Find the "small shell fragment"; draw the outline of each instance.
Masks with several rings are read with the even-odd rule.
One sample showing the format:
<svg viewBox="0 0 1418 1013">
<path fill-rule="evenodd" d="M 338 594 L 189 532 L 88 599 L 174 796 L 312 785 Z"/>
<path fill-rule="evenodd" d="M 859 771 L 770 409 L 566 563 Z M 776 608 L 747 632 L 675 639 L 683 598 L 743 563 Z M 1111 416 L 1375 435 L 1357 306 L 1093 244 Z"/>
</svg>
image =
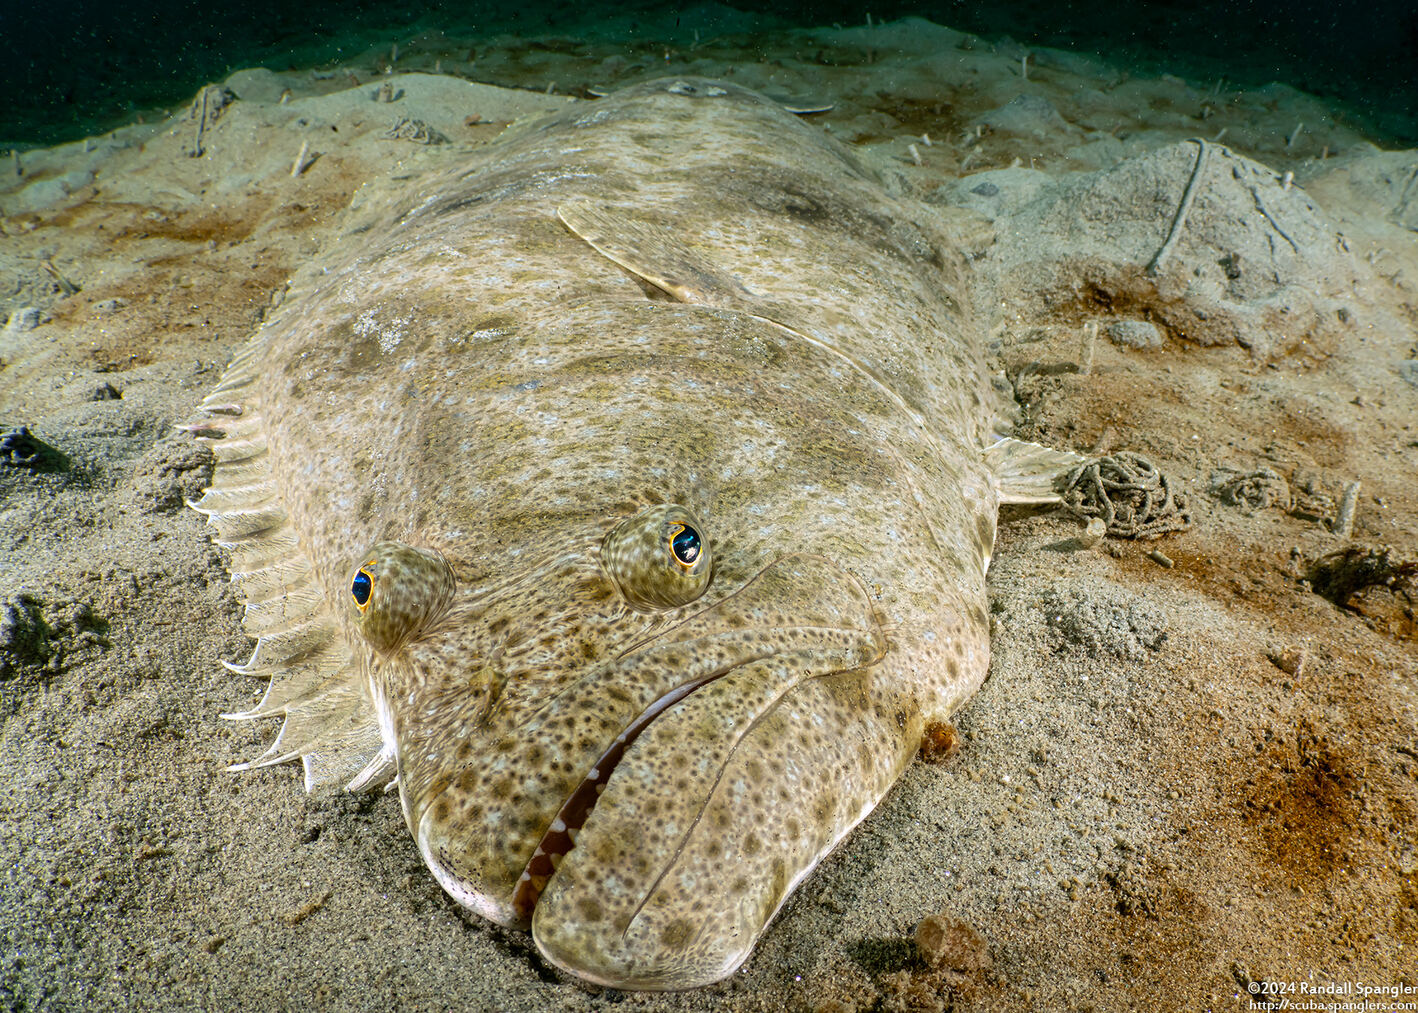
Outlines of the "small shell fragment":
<svg viewBox="0 0 1418 1013">
<path fill-rule="evenodd" d="M 1090 549 L 1098 545 L 1104 538 L 1106 534 L 1106 524 L 1102 518 L 1094 517 L 1089 520 L 1083 533 L 1078 536 L 1079 545 L 1084 549 Z"/>
</svg>

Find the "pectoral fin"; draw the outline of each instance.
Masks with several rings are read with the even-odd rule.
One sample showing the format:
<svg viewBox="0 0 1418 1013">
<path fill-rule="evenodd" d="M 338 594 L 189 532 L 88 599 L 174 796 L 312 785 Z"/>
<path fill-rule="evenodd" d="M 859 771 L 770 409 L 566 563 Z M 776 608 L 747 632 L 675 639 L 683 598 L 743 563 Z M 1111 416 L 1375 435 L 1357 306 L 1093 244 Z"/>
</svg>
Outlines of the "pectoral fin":
<svg viewBox="0 0 1418 1013">
<path fill-rule="evenodd" d="M 1003 438 L 985 449 L 983 457 L 996 480 L 1001 504 L 1058 503 L 1061 498 L 1058 484 L 1072 470 L 1087 460 L 1085 456 L 1066 451 L 1061 451 L 1036 443 L 1010 438 Z"/>
</svg>

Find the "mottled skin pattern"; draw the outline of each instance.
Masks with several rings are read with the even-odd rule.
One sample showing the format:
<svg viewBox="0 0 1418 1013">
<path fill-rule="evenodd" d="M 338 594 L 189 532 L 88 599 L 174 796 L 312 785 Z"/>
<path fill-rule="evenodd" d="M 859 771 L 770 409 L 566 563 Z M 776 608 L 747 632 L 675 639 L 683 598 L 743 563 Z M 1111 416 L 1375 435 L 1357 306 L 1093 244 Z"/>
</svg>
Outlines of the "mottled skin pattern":
<svg viewBox="0 0 1418 1013">
<path fill-rule="evenodd" d="M 436 878 L 457 901 L 502 924 L 528 926 L 513 894 L 542 836 L 609 744 L 661 696 L 695 679 L 704 684 L 654 719 L 626 751 L 571 849 L 542 886 L 529 926 L 546 958 L 577 976 L 624 988 L 689 988 L 734 971 L 796 883 L 878 802 L 917 751 L 924 722 L 948 717 L 984 679 L 988 650 L 984 579 L 994 532 L 998 490 L 980 455 L 991 436 L 979 342 L 962 304 L 961 265 L 928 209 L 891 197 L 842 145 L 734 85 L 659 81 L 568 111 L 473 154 L 459 171 L 366 199 L 368 225 L 307 273 L 208 405 L 238 401 L 213 490 L 201 504 L 237 553 L 233 571 L 252 602 L 258 654 L 245 669 L 273 674 L 265 712 L 288 716 L 272 759 L 304 755 L 311 780 L 369 763 L 359 786 L 396 776 L 408 825 Z M 675 521 L 693 524 L 705 540 L 705 564 L 688 575 L 665 556 Z M 352 596 L 352 578 L 365 566 L 368 602 Z"/>
</svg>

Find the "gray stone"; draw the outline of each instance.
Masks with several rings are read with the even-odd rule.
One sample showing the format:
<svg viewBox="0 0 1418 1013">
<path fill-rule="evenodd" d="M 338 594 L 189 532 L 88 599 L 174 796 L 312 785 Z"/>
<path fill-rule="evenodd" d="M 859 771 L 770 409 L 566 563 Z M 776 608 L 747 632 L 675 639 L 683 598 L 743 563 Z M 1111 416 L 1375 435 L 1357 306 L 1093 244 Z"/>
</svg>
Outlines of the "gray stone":
<svg viewBox="0 0 1418 1013">
<path fill-rule="evenodd" d="M 1116 320 L 1107 325 L 1107 336 L 1117 345 L 1138 349 L 1161 348 L 1163 339 L 1156 326 L 1149 322 L 1137 320 Z"/>
</svg>

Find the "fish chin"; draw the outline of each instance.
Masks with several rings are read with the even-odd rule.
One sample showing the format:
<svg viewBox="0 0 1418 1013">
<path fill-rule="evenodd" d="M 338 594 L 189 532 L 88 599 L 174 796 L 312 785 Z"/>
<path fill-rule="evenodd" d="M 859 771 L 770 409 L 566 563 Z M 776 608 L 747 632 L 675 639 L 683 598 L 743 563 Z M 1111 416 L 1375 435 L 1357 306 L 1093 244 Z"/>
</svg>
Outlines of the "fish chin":
<svg viewBox="0 0 1418 1013">
<path fill-rule="evenodd" d="M 692 988 L 721 979 L 737 969 L 795 884 L 872 808 L 909 761 L 920 733 L 915 721 L 884 688 L 880 632 L 839 625 L 784 639 L 783 650 L 742 663 L 684 696 L 645 725 L 624 752 L 569 851 L 561 856 L 531 915 L 534 940 L 547 959 L 571 974 L 612 987 L 666 990 Z M 861 590 L 852 611 L 871 613 Z"/>
<path fill-rule="evenodd" d="M 880 664 L 849 666 L 804 649 L 748 663 L 696 692 L 645 728 L 623 758 L 571 849 L 561 860 L 542 893 L 531 922 L 534 939 L 547 960 L 572 973 L 608 986 L 641 989 L 684 989 L 711 983 L 735 971 L 794 887 L 878 801 L 910 760 L 920 727 L 897 719 L 904 709 L 872 697 L 882 684 Z M 837 735 L 836 718 L 841 717 L 852 734 Z"/>
<path fill-rule="evenodd" d="M 585 979 L 622 987 L 679 990 L 719 979 L 738 966 L 794 884 L 861 816 L 890 785 L 903 764 L 887 761 L 911 733 L 880 688 L 886 641 L 866 590 L 855 578 L 822 556 L 793 555 L 778 560 L 738 589 L 625 650 L 613 662 L 587 673 L 575 686 L 577 714 L 604 711 L 608 687 L 653 687 L 599 752 L 584 759 L 579 783 L 567 787 L 557 812 L 542 810 L 542 836 L 520 876 L 480 858 L 519 816 L 485 796 L 478 820 L 439 818 L 441 793 L 425 794 L 411 825 L 425 859 L 443 888 L 464 906 L 498 923 L 531 930 L 548 960 Z M 845 739 L 835 733 L 837 720 L 850 727 L 862 715 L 875 715 L 879 723 Z M 534 727 L 509 730 L 528 751 L 540 742 Z"/>
</svg>

